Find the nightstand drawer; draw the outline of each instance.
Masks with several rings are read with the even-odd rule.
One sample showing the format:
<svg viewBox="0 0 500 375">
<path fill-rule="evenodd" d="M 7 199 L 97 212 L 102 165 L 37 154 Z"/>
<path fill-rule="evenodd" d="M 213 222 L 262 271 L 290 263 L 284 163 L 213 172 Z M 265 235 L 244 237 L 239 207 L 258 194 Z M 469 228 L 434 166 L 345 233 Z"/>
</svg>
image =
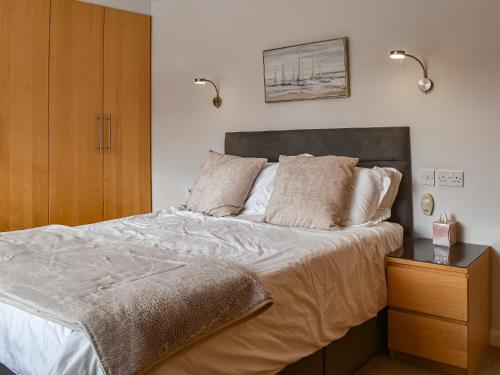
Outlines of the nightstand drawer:
<svg viewBox="0 0 500 375">
<path fill-rule="evenodd" d="M 462 368 L 467 368 L 467 326 L 450 322 L 393 310 L 389 310 L 389 349 L 401 352 L 448 364 L 454 366 Z"/>
<path fill-rule="evenodd" d="M 388 284 L 388 305 L 401 308 L 464 321 L 468 321 L 467 288 L 467 279 L 464 274 L 441 271 L 416 267 L 396 266 L 390 265 L 387 270 Z"/>
</svg>

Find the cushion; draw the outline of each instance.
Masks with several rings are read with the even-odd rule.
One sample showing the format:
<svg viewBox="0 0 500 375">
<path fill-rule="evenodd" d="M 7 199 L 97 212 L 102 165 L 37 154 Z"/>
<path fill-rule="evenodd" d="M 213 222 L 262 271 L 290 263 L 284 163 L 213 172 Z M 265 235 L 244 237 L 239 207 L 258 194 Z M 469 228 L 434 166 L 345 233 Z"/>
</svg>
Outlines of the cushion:
<svg viewBox="0 0 500 375">
<path fill-rule="evenodd" d="M 363 168 L 357 167 L 355 170 L 354 181 L 350 190 L 350 198 L 341 223 L 342 226 L 346 226 L 359 225 L 367 223 L 375 216 L 391 185 L 391 177 L 381 168 Z"/>
<path fill-rule="evenodd" d="M 398 193 L 400 184 L 402 179 L 402 173 L 398 170 L 394 168 L 384 168 L 374 167 L 374 169 L 381 169 L 390 177 L 391 181 L 390 187 L 384 198 L 381 203 L 379 208 L 376 213 L 372 219 L 373 222 L 379 222 L 387 220 L 391 217 L 391 209 L 394 203 Z"/>
<path fill-rule="evenodd" d="M 268 223 L 280 225 L 305 227 L 309 228 L 326 229 L 338 225 L 342 217 L 349 195 L 349 188 L 353 180 L 354 172 L 358 159 L 354 158 L 331 156 L 316 157 L 306 156 L 280 156 L 278 169 L 271 197 L 265 212 L 265 219 Z"/>
<path fill-rule="evenodd" d="M 266 164 L 256 179 L 242 210 L 242 214 L 264 215 L 268 203 L 273 189 L 275 178 L 279 163 L 266 163 Z"/>
<path fill-rule="evenodd" d="M 209 152 L 208 156 L 202 166 L 201 171 L 191 192 L 186 204 L 187 209 L 192 211 L 199 212 L 218 217 L 234 215 L 238 214 L 242 208 L 249 192 L 257 176 L 268 159 L 261 158 L 246 158 L 222 154 L 214 152 Z"/>
</svg>

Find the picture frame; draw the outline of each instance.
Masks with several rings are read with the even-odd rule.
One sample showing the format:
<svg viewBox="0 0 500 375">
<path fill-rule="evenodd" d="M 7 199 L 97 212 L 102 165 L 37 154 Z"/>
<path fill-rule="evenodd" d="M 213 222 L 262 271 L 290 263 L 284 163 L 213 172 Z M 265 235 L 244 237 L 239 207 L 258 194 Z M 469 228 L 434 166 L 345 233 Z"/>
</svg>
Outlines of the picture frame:
<svg viewBox="0 0 500 375">
<path fill-rule="evenodd" d="M 350 97 L 349 53 L 347 37 L 338 38 L 271 49 L 263 51 L 264 85 L 265 103 L 335 98 Z"/>
</svg>

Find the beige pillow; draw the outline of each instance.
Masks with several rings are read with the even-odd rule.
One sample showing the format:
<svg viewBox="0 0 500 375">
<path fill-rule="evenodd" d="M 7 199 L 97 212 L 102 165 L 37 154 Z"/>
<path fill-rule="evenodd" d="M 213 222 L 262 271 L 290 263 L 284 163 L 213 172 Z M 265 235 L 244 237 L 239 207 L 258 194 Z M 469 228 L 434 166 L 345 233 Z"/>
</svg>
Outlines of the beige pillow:
<svg viewBox="0 0 500 375">
<path fill-rule="evenodd" d="M 199 212 L 218 217 L 234 215 L 238 214 L 242 208 L 249 192 L 257 176 L 267 161 L 265 158 L 245 158 L 236 156 L 220 154 L 215 152 L 209 152 L 208 157 L 203 164 L 199 175 L 187 201 L 186 206 L 188 210 Z"/>
<path fill-rule="evenodd" d="M 304 156 L 280 156 L 280 162 L 273 191 L 265 213 L 266 222 L 281 225 L 325 229 L 338 225 L 341 219 L 349 197 L 349 193 L 358 159 L 354 158 L 331 156 L 318 157 Z"/>
</svg>

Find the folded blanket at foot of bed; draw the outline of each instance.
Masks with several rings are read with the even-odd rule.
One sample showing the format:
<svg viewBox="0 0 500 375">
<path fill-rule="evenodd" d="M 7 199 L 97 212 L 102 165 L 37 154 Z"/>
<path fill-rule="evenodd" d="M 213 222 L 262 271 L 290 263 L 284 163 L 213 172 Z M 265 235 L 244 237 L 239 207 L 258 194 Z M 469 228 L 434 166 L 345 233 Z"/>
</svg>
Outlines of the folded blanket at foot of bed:
<svg viewBox="0 0 500 375">
<path fill-rule="evenodd" d="M 73 329 L 83 330 L 88 336 L 97 354 L 104 372 L 109 375 L 124 375 L 146 370 L 181 349 L 218 330 L 262 312 L 272 305 L 272 299 L 259 279 L 244 267 L 211 257 L 181 255 L 170 249 L 142 246 L 122 241 L 111 240 L 79 229 L 59 225 L 25 231 L 0 234 L 0 300 Z"/>
</svg>

